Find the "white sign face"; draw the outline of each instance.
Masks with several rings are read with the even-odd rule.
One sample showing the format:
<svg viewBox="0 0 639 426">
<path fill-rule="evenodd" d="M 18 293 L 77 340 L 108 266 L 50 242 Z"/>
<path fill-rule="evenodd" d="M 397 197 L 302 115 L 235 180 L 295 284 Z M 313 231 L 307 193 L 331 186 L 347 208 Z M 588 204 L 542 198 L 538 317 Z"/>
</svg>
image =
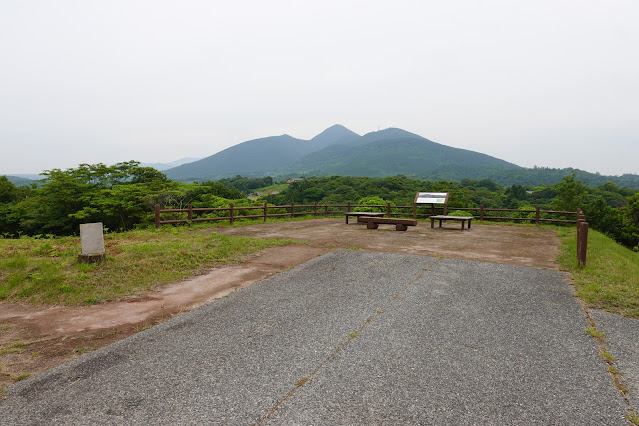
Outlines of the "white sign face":
<svg viewBox="0 0 639 426">
<path fill-rule="evenodd" d="M 421 192 L 417 195 L 415 203 L 420 203 L 442 204 L 446 204 L 446 200 L 449 193 L 431 193 Z"/>
<path fill-rule="evenodd" d="M 103 224 L 100 222 L 96 223 L 80 224 L 80 234 L 81 238 L 82 254 L 98 254 L 105 253 L 103 230 Z"/>
</svg>

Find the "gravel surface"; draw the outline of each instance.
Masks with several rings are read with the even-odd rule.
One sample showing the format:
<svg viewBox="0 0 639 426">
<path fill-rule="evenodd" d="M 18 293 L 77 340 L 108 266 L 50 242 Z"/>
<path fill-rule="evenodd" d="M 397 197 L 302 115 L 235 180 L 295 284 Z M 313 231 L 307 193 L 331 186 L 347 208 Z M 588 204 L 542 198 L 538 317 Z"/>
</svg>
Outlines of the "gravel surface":
<svg viewBox="0 0 639 426">
<path fill-rule="evenodd" d="M 600 332 L 605 331 L 606 335 L 606 349 L 614 356 L 616 363 L 616 367 L 623 373 L 621 376 L 621 382 L 629 391 L 627 395 L 633 409 L 639 414 L 639 320 L 630 318 L 626 318 L 606 312 L 598 310 L 591 310 L 591 314 Z"/>
<path fill-rule="evenodd" d="M 626 407 L 597 353 L 597 344 L 584 330 L 589 324 L 563 273 L 536 268 L 356 250 L 336 250 L 203 307 L 10 387 L 6 400 L 0 402 L 0 424 L 277 424 L 385 424 L 410 423 L 437 424 L 625 424 Z"/>
</svg>

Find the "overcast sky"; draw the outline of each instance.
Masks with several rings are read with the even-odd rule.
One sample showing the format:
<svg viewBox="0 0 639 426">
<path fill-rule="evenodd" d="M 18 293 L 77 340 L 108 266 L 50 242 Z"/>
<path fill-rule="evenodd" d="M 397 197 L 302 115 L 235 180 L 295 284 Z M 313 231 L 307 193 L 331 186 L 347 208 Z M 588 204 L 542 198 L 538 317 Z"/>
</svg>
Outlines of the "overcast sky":
<svg viewBox="0 0 639 426">
<path fill-rule="evenodd" d="M 285 133 L 307 140 L 337 122 L 360 134 L 396 126 L 445 145 L 482 152 L 522 166 L 571 167 L 607 174 L 639 173 L 639 0 L 433 1 L 270 1 L 58 0 L 54 1 L 0 0 L 0 174 L 34 173 L 53 168 L 67 169 L 82 163 L 113 163 L 121 161 L 168 162 L 184 157 L 204 157 L 246 140 Z"/>
</svg>

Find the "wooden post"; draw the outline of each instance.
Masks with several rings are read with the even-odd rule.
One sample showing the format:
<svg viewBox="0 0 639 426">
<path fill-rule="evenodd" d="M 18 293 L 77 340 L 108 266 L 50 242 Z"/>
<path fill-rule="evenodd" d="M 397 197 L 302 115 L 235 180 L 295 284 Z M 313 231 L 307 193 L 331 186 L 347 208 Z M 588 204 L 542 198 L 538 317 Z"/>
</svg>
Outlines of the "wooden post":
<svg viewBox="0 0 639 426">
<path fill-rule="evenodd" d="M 155 225 L 156 229 L 159 229 L 160 225 L 160 206 L 161 205 L 157 204 L 155 206 Z"/>
<path fill-rule="evenodd" d="M 192 216 L 193 218 L 192 211 L 192 205 L 190 202 L 188 205 L 188 214 L 187 219 L 188 217 L 188 223 L 189 227 L 191 226 Z"/>
<path fill-rule="evenodd" d="M 391 217 L 391 205 L 389 201 L 387 204 L 387 217 Z"/>
<path fill-rule="evenodd" d="M 351 210 L 351 203 L 349 200 L 347 203 L 347 212 L 350 212 Z"/>
<path fill-rule="evenodd" d="M 484 218 L 484 206 L 482 203 L 480 206 L 480 222 L 483 222 Z"/>
<path fill-rule="evenodd" d="M 579 250 L 581 246 L 582 234 L 582 227 L 579 225 L 586 220 L 585 215 L 578 208 L 577 213 L 577 247 L 578 251 L 577 256 L 579 260 Z"/>
<path fill-rule="evenodd" d="M 535 223 L 537 225 L 539 225 L 540 221 L 540 207 L 538 206 L 536 206 L 536 210 Z"/>
<path fill-rule="evenodd" d="M 416 220 L 417 208 L 417 206 L 415 202 L 413 205 L 413 219 Z"/>
<path fill-rule="evenodd" d="M 264 222 L 268 221 L 267 220 L 267 202 L 264 202 L 263 208 L 264 210 Z"/>
<path fill-rule="evenodd" d="M 230 224 L 233 225 L 234 221 L 234 206 L 231 202 L 229 208 Z"/>
<path fill-rule="evenodd" d="M 582 268 L 586 266 L 587 251 L 587 247 L 588 233 L 589 226 L 588 222 L 580 221 L 579 223 L 580 229 L 580 233 L 579 231 L 580 238 L 578 242 L 578 248 L 577 252 L 579 265 Z"/>
<path fill-rule="evenodd" d="M 291 205 L 291 218 L 294 218 L 294 203 L 292 200 Z"/>
<path fill-rule="evenodd" d="M 327 203 L 325 203 L 324 210 L 325 217 L 327 217 L 328 211 L 328 207 Z"/>
<path fill-rule="evenodd" d="M 316 200 L 314 203 L 314 216 L 317 216 L 318 212 L 317 214 L 317 207 L 318 205 Z"/>
</svg>

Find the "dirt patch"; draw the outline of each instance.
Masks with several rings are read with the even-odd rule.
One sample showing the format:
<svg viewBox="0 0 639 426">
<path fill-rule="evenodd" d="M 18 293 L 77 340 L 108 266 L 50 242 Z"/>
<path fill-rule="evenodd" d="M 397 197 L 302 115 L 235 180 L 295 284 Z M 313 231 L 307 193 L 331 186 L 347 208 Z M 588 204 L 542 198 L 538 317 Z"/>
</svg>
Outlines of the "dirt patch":
<svg viewBox="0 0 639 426">
<path fill-rule="evenodd" d="M 265 238 L 282 238 L 302 241 L 306 244 L 271 248 L 246 256 L 240 264 L 223 265 L 191 280 L 162 287 L 124 300 L 83 307 L 40 306 L 0 303 L 0 389 L 4 388 L 22 375 L 39 373 L 74 358 L 227 295 L 260 280 L 338 248 L 349 248 L 432 256 L 436 256 L 557 269 L 558 239 L 552 230 L 535 227 L 487 225 L 473 224 L 471 230 L 461 231 L 459 222 L 448 223 L 442 228 L 431 229 L 428 223 L 422 222 L 405 232 L 395 231 L 393 226 L 381 226 L 375 231 L 355 223 L 347 225 L 341 219 L 319 219 L 314 220 L 211 229 L 214 233 Z"/>
</svg>

